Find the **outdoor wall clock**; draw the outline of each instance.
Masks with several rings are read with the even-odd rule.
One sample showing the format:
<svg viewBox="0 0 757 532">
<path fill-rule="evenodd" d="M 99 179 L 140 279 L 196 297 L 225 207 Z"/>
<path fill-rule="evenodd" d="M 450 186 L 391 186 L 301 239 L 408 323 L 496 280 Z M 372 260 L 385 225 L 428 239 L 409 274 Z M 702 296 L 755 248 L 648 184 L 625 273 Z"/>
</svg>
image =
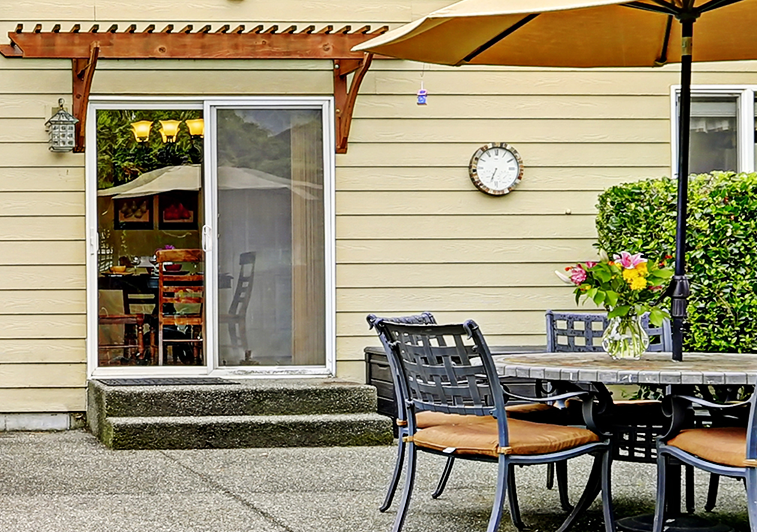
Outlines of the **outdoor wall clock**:
<svg viewBox="0 0 757 532">
<path fill-rule="evenodd" d="M 478 149 L 472 157 L 469 166 L 469 175 L 474 185 L 484 193 L 497 196 L 508 194 L 520 183 L 523 173 L 523 162 L 516 149 L 506 143 L 489 143 Z"/>
</svg>

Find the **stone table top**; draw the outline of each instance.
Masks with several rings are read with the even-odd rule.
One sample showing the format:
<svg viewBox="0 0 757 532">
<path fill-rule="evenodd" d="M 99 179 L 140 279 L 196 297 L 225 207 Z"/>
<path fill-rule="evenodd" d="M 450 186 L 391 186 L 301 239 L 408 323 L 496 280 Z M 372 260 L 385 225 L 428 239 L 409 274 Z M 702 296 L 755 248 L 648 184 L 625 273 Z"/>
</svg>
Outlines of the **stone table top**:
<svg viewBox="0 0 757 532">
<path fill-rule="evenodd" d="M 505 377 L 514 377 L 577 382 L 600 382 L 606 384 L 660 384 L 757 385 L 757 354 L 709 353 L 684 353 L 682 362 L 672 361 L 670 353 L 645 353 L 640 360 L 614 360 L 604 353 L 530 353 L 526 354 L 498 355 L 493 356 L 499 374 Z"/>
</svg>

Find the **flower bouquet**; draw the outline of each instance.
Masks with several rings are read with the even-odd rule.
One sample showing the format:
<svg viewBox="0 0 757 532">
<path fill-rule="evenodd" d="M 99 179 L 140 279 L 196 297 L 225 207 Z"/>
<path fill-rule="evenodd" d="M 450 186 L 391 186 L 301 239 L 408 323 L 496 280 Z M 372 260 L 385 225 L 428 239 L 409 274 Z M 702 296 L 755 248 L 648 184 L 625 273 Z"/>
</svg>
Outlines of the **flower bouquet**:
<svg viewBox="0 0 757 532">
<path fill-rule="evenodd" d="M 650 262 L 639 253 L 634 254 L 624 251 L 610 259 L 606 252 L 600 251 L 600 262 L 591 261 L 564 268 L 566 273 L 556 272 L 559 278 L 565 282 L 575 286 L 576 302 L 591 300 L 598 306 L 603 306 L 608 313 L 609 324 L 602 338 L 603 348 L 615 359 L 627 358 L 638 359 L 648 347 L 649 339 L 640 322 L 641 316 L 648 312 L 650 323 L 659 327 L 669 315 L 668 310 L 659 306 L 661 293 L 674 272 L 663 262 Z"/>
</svg>

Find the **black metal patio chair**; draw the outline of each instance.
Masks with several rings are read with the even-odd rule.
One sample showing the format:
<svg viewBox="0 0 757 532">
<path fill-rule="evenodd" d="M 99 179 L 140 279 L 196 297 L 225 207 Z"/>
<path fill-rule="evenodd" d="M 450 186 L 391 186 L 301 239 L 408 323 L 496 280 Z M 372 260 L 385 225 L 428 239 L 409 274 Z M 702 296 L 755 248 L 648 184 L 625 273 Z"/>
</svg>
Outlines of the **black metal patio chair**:
<svg viewBox="0 0 757 532">
<path fill-rule="evenodd" d="M 399 383 L 400 375 L 389 352 L 390 348 L 388 339 L 377 329 L 378 335 L 386 354 L 392 376 L 397 408 L 398 446 L 394 470 L 383 502 L 378 510 L 385 512 L 391 505 L 398 486 L 403 466 L 406 446 L 405 438 L 408 426 L 401 387 Z M 543 403 L 527 403 L 507 406 L 505 411 L 511 417 L 530 421 L 560 423 L 565 416 L 551 405 Z M 378 320 L 386 320 L 406 324 L 433 325 L 437 323 L 431 311 L 415 315 L 381 318 L 372 313 L 366 317 L 371 330 Z M 434 425 L 466 422 L 466 419 L 460 416 L 428 411 L 418 413 L 416 417 L 418 428 L 427 428 Z M 449 456 L 435 490 L 431 497 L 435 499 L 442 495 L 454 464 L 455 456 Z M 565 501 L 561 499 L 564 511 L 569 511 L 573 508 L 567 503 L 567 485 L 564 485 Z M 512 520 L 516 527 L 523 528 L 524 526 L 518 515 L 513 515 Z M 513 472 L 509 480 L 512 486 L 508 496 L 515 496 Z"/>
<path fill-rule="evenodd" d="M 757 532 L 757 394 L 753 393 L 749 400 L 738 403 L 720 404 L 690 396 L 674 396 L 670 398 L 671 404 L 672 422 L 670 430 L 657 441 L 657 484 L 656 507 L 652 532 L 662 532 L 665 523 L 667 470 L 671 458 L 706 471 L 713 475 L 734 477 L 743 479 L 746 487 L 747 497 L 747 507 L 751 532 Z M 735 420 L 737 426 L 725 427 L 720 426 L 707 428 L 681 428 L 690 425 L 693 405 L 716 411 L 727 409 L 737 409 L 749 405 L 748 422 L 746 426 Z"/>
<path fill-rule="evenodd" d="M 580 391 L 544 399 L 520 397 L 505 391 L 501 385 L 488 347 L 476 323 L 470 320 L 460 325 L 427 325 L 405 324 L 379 319 L 373 324 L 387 340 L 390 356 L 400 376 L 399 383 L 405 401 L 407 432 L 406 482 L 393 530 L 399 532 L 404 524 L 414 484 L 417 450 L 454 458 L 494 462 L 498 464 L 496 492 L 487 532 L 495 532 L 500 524 L 506 492 L 514 488 L 509 481 L 513 465 L 547 464 L 586 454 L 595 454 L 595 471 L 600 472 L 605 526 L 607 532 L 614 532 L 615 527 L 611 504 L 610 484 L 611 448 L 610 441 L 587 429 L 507 418 L 505 410 L 506 396 L 536 402 L 562 401 L 580 396 L 589 397 L 592 392 Z M 478 418 L 478 422 L 443 424 L 419 429 L 417 417 L 422 412 L 433 412 Z M 588 489 L 557 532 L 565 532 L 593 500 L 597 493 Z M 517 497 L 509 497 L 511 515 L 518 515 Z M 590 477 L 588 486 L 595 486 L 594 479 Z"/>
</svg>

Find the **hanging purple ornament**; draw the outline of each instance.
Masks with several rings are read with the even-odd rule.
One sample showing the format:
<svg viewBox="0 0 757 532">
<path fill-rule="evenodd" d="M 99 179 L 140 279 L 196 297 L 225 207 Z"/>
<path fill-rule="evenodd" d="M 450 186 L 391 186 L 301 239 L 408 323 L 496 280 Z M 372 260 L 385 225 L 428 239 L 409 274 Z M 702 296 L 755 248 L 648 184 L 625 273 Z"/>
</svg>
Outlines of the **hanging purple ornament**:
<svg viewBox="0 0 757 532">
<path fill-rule="evenodd" d="M 417 93 L 417 105 L 426 105 L 427 103 L 427 92 L 424 88 L 422 80 L 421 82 L 421 87 L 419 91 Z"/>
</svg>

